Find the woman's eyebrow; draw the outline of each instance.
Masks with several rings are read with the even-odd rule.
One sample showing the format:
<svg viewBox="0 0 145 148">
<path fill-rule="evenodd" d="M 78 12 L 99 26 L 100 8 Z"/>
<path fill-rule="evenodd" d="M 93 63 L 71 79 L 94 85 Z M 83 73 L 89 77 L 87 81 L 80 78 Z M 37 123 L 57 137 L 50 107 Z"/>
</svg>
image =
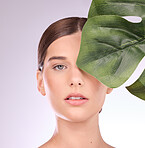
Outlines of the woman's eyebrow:
<svg viewBox="0 0 145 148">
<path fill-rule="evenodd" d="M 59 60 L 66 60 L 67 58 L 68 57 L 60 56 L 54 56 L 50 58 L 49 57 L 48 62 L 49 62 L 56 59 Z"/>
</svg>

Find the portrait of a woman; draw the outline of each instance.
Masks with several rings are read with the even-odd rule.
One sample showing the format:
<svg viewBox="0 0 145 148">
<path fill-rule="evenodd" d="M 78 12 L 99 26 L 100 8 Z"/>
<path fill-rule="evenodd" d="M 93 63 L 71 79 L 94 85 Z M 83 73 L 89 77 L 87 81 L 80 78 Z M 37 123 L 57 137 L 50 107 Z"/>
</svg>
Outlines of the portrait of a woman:
<svg viewBox="0 0 145 148">
<path fill-rule="evenodd" d="M 135 83 L 139 91 L 133 91 L 137 94 L 145 94 L 145 77 L 140 78 L 145 68 L 145 0 L 72 0 L 74 1 L 62 0 L 58 1 L 52 0 L 37 0 L 29 0 L 21 1 L 15 0 L 11 1 L 1 0 L 0 11 L 0 42 L 1 49 L 0 56 L 1 71 L 0 82 L 0 115 L 1 119 L 0 134 L 0 148 L 114 148 L 145 148 L 145 99 L 141 99 L 128 91 L 127 87 L 131 86 Z M 110 83 L 105 83 L 100 78 L 104 78 L 116 83 L 119 87 L 112 87 Z M 121 80 L 129 76 L 128 71 L 133 73 L 125 83 Z M 108 69 L 111 77 L 116 81 L 112 81 L 108 75 Z M 119 76 L 121 72 L 125 77 Z M 136 65 L 135 72 L 132 71 Z M 118 83 L 124 83 L 119 86 Z M 113 68 L 112 63 L 114 64 L 115 68 Z M 99 60 L 95 59 L 99 56 Z M 114 78 L 118 78 L 117 82 Z"/>
<path fill-rule="evenodd" d="M 87 20 L 86 18 L 72 17 L 67 17 L 69 18 L 64 18 L 57 21 L 52 24 L 46 29 L 41 38 L 38 49 L 38 59 L 37 82 L 37 87 L 39 92 L 44 96 L 46 96 L 53 109 L 55 113 L 56 121 L 57 125 L 54 133 L 52 137 L 47 142 L 40 146 L 40 148 L 114 148 L 105 142 L 102 137 L 100 132 L 99 125 L 99 113 L 101 112 L 105 99 L 106 95 L 112 93 L 112 88 L 109 88 L 103 84 L 94 77 L 86 72 L 78 68 L 76 64 L 76 61 L 79 53 L 81 41 L 81 33 L 84 25 Z"/>
</svg>

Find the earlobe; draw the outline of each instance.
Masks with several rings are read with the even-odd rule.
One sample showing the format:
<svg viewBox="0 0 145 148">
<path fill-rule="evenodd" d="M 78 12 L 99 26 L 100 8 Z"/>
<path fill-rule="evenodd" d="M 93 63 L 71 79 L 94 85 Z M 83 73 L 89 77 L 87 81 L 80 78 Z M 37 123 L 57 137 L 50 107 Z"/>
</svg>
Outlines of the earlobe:
<svg viewBox="0 0 145 148">
<path fill-rule="evenodd" d="M 39 92 L 44 96 L 46 95 L 44 85 L 43 79 L 41 71 L 37 70 L 37 75 L 36 73 L 37 81 L 37 87 Z"/>
<path fill-rule="evenodd" d="M 110 94 L 112 92 L 113 88 L 109 88 L 108 86 L 106 93 L 106 94 Z"/>
</svg>

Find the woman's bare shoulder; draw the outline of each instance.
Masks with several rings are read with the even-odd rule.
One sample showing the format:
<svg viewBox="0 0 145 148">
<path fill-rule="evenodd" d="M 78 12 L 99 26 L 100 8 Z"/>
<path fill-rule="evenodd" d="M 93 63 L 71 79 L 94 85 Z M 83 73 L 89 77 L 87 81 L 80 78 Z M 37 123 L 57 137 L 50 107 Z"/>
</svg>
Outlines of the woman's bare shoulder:
<svg viewBox="0 0 145 148">
<path fill-rule="evenodd" d="M 45 143 L 39 147 L 37 148 L 55 148 L 55 146 L 48 142 Z"/>
<path fill-rule="evenodd" d="M 37 148 L 57 148 L 53 140 L 51 139 L 39 147 Z"/>
</svg>

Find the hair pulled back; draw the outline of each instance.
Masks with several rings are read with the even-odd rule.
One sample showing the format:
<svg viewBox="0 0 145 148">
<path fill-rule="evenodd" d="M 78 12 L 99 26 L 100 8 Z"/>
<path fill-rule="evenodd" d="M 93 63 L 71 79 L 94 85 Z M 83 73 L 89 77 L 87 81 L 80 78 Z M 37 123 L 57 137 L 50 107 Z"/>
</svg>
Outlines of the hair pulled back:
<svg viewBox="0 0 145 148">
<path fill-rule="evenodd" d="M 44 32 L 45 33 L 43 33 L 38 46 L 38 70 L 42 71 L 43 70 L 43 66 L 47 51 L 47 49 L 52 42 L 61 37 L 68 35 L 70 35 L 79 31 L 82 31 L 82 29 L 84 25 L 87 20 L 87 18 L 75 17 L 67 17 L 69 18 L 64 18 L 57 21 L 50 25 Z"/>
</svg>

